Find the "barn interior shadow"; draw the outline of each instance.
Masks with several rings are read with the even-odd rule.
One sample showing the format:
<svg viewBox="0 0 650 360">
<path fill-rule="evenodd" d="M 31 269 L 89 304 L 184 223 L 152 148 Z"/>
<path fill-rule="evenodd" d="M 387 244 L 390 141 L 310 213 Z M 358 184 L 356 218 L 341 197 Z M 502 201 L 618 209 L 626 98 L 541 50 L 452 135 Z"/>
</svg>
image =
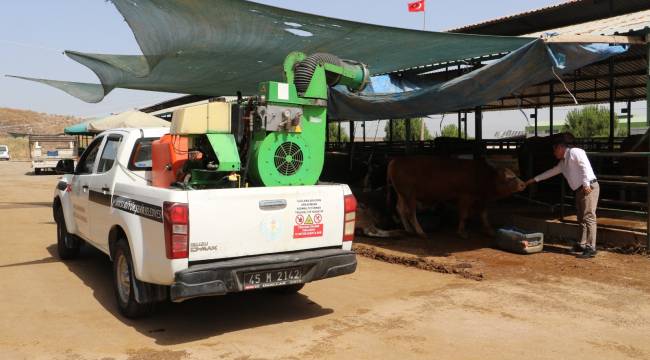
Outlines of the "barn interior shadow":
<svg viewBox="0 0 650 360">
<path fill-rule="evenodd" d="M 376 247 L 420 257 L 445 257 L 460 253 L 492 247 L 494 240 L 475 231 L 472 231 L 469 239 L 462 239 L 450 229 L 440 229 L 433 232 L 428 232 L 426 239 L 415 236 L 409 235 L 391 238 L 374 238 L 359 236 L 355 238 L 355 242 Z"/>
<path fill-rule="evenodd" d="M 90 246 L 84 246 L 79 259 L 64 262 L 68 269 L 82 280 L 85 285 L 91 289 L 96 300 L 109 312 L 126 325 L 132 327 L 142 334 L 154 339 L 158 345 L 171 345 L 184 343 L 235 331 L 273 324 L 303 320 L 322 316 L 332 313 L 332 309 L 324 308 L 303 294 L 281 295 L 263 291 L 236 294 L 224 296 L 193 299 L 179 304 L 173 303 L 162 304 L 152 316 L 143 319 L 131 320 L 122 316 L 117 309 L 112 286 L 112 264 L 107 256 Z M 47 248 L 52 257 L 56 257 L 56 245 L 52 245 Z"/>
</svg>

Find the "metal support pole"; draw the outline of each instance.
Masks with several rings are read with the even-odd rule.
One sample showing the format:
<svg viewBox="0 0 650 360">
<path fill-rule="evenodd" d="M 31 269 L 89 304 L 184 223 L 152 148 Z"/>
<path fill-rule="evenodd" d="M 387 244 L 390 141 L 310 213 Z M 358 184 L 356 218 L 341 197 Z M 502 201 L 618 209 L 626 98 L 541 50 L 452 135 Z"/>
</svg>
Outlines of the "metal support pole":
<svg viewBox="0 0 650 360">
<path fill-rule="evenodd" d="M 406 153 L 410 153 L 411 133 L 411 128 L 412 122 L 410 118 L 408 118 L 401 121 L 405 121 L 405 139 Z"/>
<path fill-rule="evenodd" d="M 560 196 L 562 197 L 560 200 L 560 221 L 564 222 L 565 213 L 564 212 L 564 202 L 566 199 L 566 183 L 563 178 L 560 192 Z"/>
<path fill-rule="evenodd" d="M 410 141 L 412 133 L 411 128 L 412 122 L 410 118 L 405 119 L 402 121 L 405 121 L 405 139 L 407 142 Z"/>
<path fill-rule="evenodd" d="M 364 120 L 362 124 L 363 132 L 363 141 L 365 144 L 366 140 L 366 121 Z"/>
<path fill-rule="evenodd" d="M 341 142 L 341 123 L 340 121 L 336 124 L 338 125 L 337 142 L 338 143 L 340 144 Z"/>
<path fill-rule="evenodd" d="M 481 141 L 483 140 L 482 135 L 482 120 L 483 120 L 481 107 L 480 106 L 475 108 L 475 137 L 477 141 Z"/>
<path fill-rule="evenodd" d="M 331 122 L 328 116 L 326 119 L 327 136 L 326 137 L 326 149 L 330 150 L 330 145 L 331 141 L 330 136 L 330 130 L 329 130 L 331 123 Z"/>
<path fill-rule="evenodd" d="M 468 137 L 467 126 L 467 112 L 466 114 L 465 112 L 463 121 L 464 123 L 464 137 L 466 141 Z"/>
<path fill-rule="evenodd" d="M 646 236 L 647 240 L 646 249 L 650 251 L 650 181 L 648 181 L 647 194 L 647 200 L 646 207 L 647 215 Z M 647 114 L 646 118 L 648 127 L 650 124 L 650 76 L 646 80 L 646 108 Z M 646 34 L 647 58 L 648 64 L 647 71 L 649 75 L 650 75 L 650 34 Z M 648 172 L 648 176 L 650 179 L 650 157 L 647 158 Z M 648 136 L 648 144 L 650 147 L 650 136 Z"/>
<path fill-rule="evenodd" d="M 614 150 L 615 123 L 616 119 L 615 110 L 615 92 L 614 69 L 614 63 L 613 58 L 609 58 L 609 72 L 608 76 L 609 80 L 609 108 L 610 112 L 609 135 L 608 143 L 609 145 L 609 150 L 610 152 Z"/>
<path fill-rule="evenodd" d="M 535 115 L 534 129 L 534 133 L 535 137 L 538 137 L 538 109 L 539 108 L 535 107 L 535 111 L 534 115 Z"/>
<path fill-rule="evenodd" d="M 462 115 L 460 111 L 458 113 L 458 122 L 457 131 L 457 135 L 459 139 L 462 138 L 462 133 L 461 129 L 462 123 L 461 125 L 462 119 Z"/>
<path fill-rule="evenodd" d="M 627 103 L 627 135 L 628 137 L 631 136 L 631 120 L 632 116 L 631 111 L 631 100 L 628 100 Z"/>
<path fill-rule="evenodd" d="M 393 138 L 393 119 L 390 119 L 389 122 L 389 140 L 388 138 L 389 144 L 392 144 Z"/>
<path fill-rule="evenodd" d="M 354 121 L 349 121 L 349 129 L 350 127 L 349 134 L 348 150 L 349 164 L 349 170 L 352 171 L 353 165 L 354 154 L 355 148 L 354 149 L 355 132 Z"/>
<path fill-rule="evenodd" d="M 553 135 L 554 131 L 554 101 L 555 97 L 554 90 L 554 84 L 551 82 L 549 86 L 549 136 Z"/>
<path fill-rule="evenodd" d="M 482 133 L 482 123 L 483 119 L 482 114 L 482 110 L 479 105 L 475 110 L 475 135 L 476 143 L 475 158 L 479 158 L 483 153 L 482 140 L 483 142 Z"/>
</svg>

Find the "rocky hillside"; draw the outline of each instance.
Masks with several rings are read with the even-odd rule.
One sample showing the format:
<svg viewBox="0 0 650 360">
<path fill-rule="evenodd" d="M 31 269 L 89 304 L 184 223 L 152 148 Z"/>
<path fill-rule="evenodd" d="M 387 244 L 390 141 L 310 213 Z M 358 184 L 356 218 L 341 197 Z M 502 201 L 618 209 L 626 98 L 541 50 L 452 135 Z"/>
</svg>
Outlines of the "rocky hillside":
<svg viewBox="0 0 650 360">
<path fill-rule="evenodd" d="M 57 134 L 62 133 L 64 128 L 70 125 L 78 123 L 83 120 L 72 116 L 45 114 L 32 111 L 7 108 L 0 108 L 0 136 L 10 133 L 47 134 Z"/>
</svg>

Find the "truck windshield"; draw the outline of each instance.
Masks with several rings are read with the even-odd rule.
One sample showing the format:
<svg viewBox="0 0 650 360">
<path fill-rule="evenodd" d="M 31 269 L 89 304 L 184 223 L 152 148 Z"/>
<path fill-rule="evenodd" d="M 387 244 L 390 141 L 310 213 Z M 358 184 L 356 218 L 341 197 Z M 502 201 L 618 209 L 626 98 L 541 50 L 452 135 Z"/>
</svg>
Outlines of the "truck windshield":
<svg viewBox="0 0 650 360">
<path fill-rule="evenodd" d="M 0 145 L 0 152 L 4 152 L 8 150 L 9 149 L 5 146 L 3 145 Z"/>
</svg>

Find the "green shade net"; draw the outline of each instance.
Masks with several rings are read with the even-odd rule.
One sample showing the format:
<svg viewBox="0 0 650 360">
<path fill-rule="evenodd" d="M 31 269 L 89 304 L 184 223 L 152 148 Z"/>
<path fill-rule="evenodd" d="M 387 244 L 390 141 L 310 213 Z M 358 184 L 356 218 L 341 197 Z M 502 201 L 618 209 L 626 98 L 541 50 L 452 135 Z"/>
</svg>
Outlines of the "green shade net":
<svg viewBox="0 0 650 360">
<path fill-rule="evenodd" d="M 102 55 L 67 51 L 66 55 L 94 71 L 101 81 L 101 85 L 26 78 L 53 86 L 87 102 L 100 102 L 113 88 L 124 88 L 212 96 L 234 95 L 238 90 L 245 94 L 256 94 L 258 82 L 270 80 L 283 81 L 282 62 L 291 51 L 301 51 L 305 53 L 328 52 L 343 58 L 360 61 L 367 64 L 374 75 L 426 65 L 510 52 L 531 41 L 530 38 L 487 36 L 418 31 L 365 24 L 302 13 L 241 0 L 111 0 L 133 31 L 144 55 Z"/>
</svg>

